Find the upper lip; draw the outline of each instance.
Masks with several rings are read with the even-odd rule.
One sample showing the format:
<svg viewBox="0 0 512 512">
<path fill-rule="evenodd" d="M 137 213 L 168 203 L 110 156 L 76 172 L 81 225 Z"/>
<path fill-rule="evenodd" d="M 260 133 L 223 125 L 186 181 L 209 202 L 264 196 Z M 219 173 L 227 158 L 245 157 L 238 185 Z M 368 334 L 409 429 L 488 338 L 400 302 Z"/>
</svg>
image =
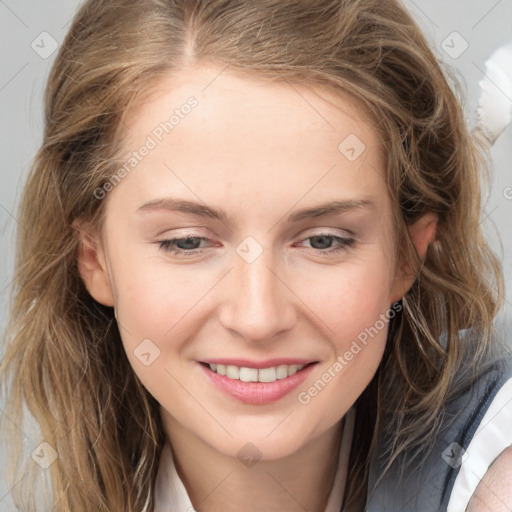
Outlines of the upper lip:
<svg viewBox="0 0 512 512">
<path fill-rule="evenodd" d="M 277 358 L 260 361 L 253 361 L 245 359 L 221 358 L 214 358 L 212 359 L 203 360 L 199 362 L 210 364 L 214 364 L 231 365 L 239 367 L 257 368 L 260 369 L 272 367 L 276 367 L 282 365 L 305 365 L 317 362 L 309 359 L 293 358 Z"/>
</svg>

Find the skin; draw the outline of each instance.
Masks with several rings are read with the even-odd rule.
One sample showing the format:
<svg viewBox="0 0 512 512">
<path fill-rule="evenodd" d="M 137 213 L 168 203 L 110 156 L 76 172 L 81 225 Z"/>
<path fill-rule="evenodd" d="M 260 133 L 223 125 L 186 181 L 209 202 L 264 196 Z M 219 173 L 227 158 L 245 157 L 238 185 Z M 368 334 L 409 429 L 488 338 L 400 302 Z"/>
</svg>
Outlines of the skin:
<svg viewBox="0 0 512 512">
<path fill-rule="evenodd" d="M 467 508 L 467 512 L 512 512 L 512 446 L 502 452 L 495 460 L 484 475 L 470 500 Z"/>
<path fill-rule="evenodd" d="M 175 463 L 195 509 L 201 512 L 247 510 L 324 512 L 335 471 L 343 417 L 371 380 L 384 352 L 388 324 L 306 405 L 298 403 L 297 394 L 309 388 L 348 349 L 354 339 L 407 292 L 414 279 L 405 263 L 396 262 L 391 204 L 384 182 L 385 157 L 379 137 L 359 104 L 346 95 L 285 83 L 269 83 L 234 74 L 217 66 L 196 65 L 162 81 L 149 99 L 126 112 L 124 146 L 128 155 L 142 144 L 155 127 L 192 95 L 199 103 L 107 196 L 105 225 L 102 233 L 91 231 L 81 242 L 79 270 L 91 295 L 99 302 L 115 308 L 125 351 L 135 373 L 160 404 L 163 424 L 172 447 Z M 197 361 L 217 357 L 240 357 L 258 361 L 276 357 L 300 357 L 319 362 L 304 384 L 276 402 L 266 405 L 247 405 L 222 393 L 206 379 Z M 222 208 L 231 218 L 225 221 L 169 210 L 136 212 L 144 202 L 170 196 Z M 286 219 L 292 212 L 327 201 L 371 197 L 375 208 L 356 210 L 289 223 Z M 158 241 L 187 235 L 209 239 L 193 245 L 204 252 L 182 257 L 160 250 Z M 411 227 L 411 236 L 421 256 L 435 235 L 437 217 L 428 213 Z M 349 134 L 355 134 L 366 146 L 362 154 L 352 162 L 337 148 Z M 143 339 L 151 339 L 161 354 L 147 367 L 133 353 Z M 235 251 L 247 236 L 252 236 L 263 253 L 250 264 Z M 247 443 L 254 443 L 262 459 L 250 468 L 241 463 L 236 454 Z M 355 239 L 354 245 L 329 255 L 325 251 L 339 246 L 335 239 L 310 239 L 322 233 Z"/>
</svg>

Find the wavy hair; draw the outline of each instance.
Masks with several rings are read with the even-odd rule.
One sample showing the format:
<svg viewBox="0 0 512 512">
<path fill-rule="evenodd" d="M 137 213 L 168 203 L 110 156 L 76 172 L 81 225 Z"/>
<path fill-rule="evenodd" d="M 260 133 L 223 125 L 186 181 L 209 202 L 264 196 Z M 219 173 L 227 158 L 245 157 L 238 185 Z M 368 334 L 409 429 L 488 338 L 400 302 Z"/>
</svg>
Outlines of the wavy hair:
<svg viewBox="0 0 512 512">
<path fill-rule="evenodd" d="M 414 452 L 434 437 L 443 405 L 449 399 L 455 375 L 465 360 L 468 380 L 493 345 L 494 319 L 503 302 L 502 265 L 487 244 L 480 225 L 483 199 L 481 177 L 488 179 L 488 165 L 481 149 L 467 129 L 453 75 L 439 64 L 419 28 L 398 0 L 99 0 L 83 2 L 58 53 L 46 86 L 44 138 L 27 178 L 19 208 L 16 263 L 1 371 L 7 415 L 15 425 L 23 425 L 26 406 L 40 428 L 39 441 L 46 441 L 60 454 L 47 471 L 51 479 L 53 512 L 140 512 L 153 510 L 153 486 L 165 438 L 157 403 L 136 377 L 123 350 L 113 309 L 99 304 L 88 293 L 76 267 L 80 234 L 72 225 L 77 219 L 96 227 L 102 226 L 104 202 L 92 195 L 117 171 L 124 112 L 164 77 L 194 63 L 212 62 L 237 72 L 349 93 L 371 111 L 387 153 L 387 187 L 394 209 L 397 257 L 408 262 L 416 281 L 402 300 L 402 312 L 391 321 L 384 357 L 373 380 L 357 401 L 357 422 L 343 510 L 364 508 L 370 461 L 379 431 L 385 432 L 389 464 L 401 454 Z M 14 487 L 23 463 L 26 477 L 12 492 L 20 511 L 34 510 L 39 499 L 34 490 L 38 473 L 29 457 L 21 457 L 24 434 L 14 427 L 8 437 Z M 419 258 L 406 228 L 427 211 L 439 214 L 436 241 L 429 246 L 424 259 Z M 471 348 L 459 331 L 472 328 L 479 342 Z"/>
</svg>

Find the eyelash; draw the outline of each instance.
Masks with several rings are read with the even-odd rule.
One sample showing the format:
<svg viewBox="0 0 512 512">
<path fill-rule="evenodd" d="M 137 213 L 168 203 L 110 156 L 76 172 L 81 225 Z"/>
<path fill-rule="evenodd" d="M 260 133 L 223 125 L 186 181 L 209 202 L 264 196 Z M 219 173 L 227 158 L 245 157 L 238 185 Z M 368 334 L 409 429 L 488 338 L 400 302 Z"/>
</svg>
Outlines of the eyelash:
<svg viewBox="0 0 512 512">
<path fill-rule="evenodd" d="M 191 240 L 209 240 L 204 237 L 185 236 L 187 237 L 168 239 L 158 242 L 159 248 L 167 252 L 172 254 L 185 256 L 186 255 L 193 255 L 200 254 L 204 251 L 198 249 L 187 250 L 183 249 L 177 249 L 173 244 L 178 241 Z M 312 238 L 319 238 L 323 237 L 333 239 L 338 241 L 340 245 L 333 249 L 329 249 L 325 250 L 312 248 L 313 251 L 316 251 L 322 254 L 336 254 L 353 247 L 355 243 L 355 239 L 345 238 L 327 233 L 321 233 L 309 237 L 303 240 L 308 240 Z"/>
</svg>

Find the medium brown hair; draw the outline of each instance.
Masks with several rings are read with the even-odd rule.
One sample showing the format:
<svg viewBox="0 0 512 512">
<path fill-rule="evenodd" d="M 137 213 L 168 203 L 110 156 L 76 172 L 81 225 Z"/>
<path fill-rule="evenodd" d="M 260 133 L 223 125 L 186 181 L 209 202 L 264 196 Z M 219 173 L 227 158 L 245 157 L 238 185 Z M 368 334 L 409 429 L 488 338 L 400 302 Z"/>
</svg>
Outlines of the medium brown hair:
<svg viewBox="0 0 512 512">
<path fill-rule="evenodd" d="M 439 411 L 447 399 L 454 375 L 470 349 L 459 334 L 462 329 L 474 328 L 479 341 L 470 358 L 475 368 L 491 346 L 494 318 L 502 303 L 503 281 L 501 266 L 482 235 L 480 178 L 487 175 L 485 161 L 469 133 L 448 71 L 440 66 L 415 22 L 397 0 L 88 0 L 81 6 L 59 51 L 46 87 L 44 138 L 25 185 L 20 205 L 15 278 L 1 372 L 5 391 L 10 383 L 6 413 L 16 425 L 23 425 L 22 407 L 25 403 L 41 429 L 41 438 L 57 450 L 59 457 L 50 467 L 54 512 L 149 512 L 153 505 L 153 485 L 165 438 L 156 401 L 139 381 L 125 356 L 113 310 L 96 302 L 87 291 L 77 271 L 78 232 L 71 226 L 78 218 L 94 227 L 102 224 L 104 203 L 92 195 L 117 171 L 123 113 L 162 78 L 190 64 L 208 61 L 241 73 L 342 91 L 356 97 L 372 113 L 387 153 L 387 187 L 394 206 L 397 256 L 408 262 L 417 279 L 402 300 L 402 312 L 391 321 L 384 357 L 376 376 L 357 402 L 357 427 L 352 451 L 344 509 L 365 501 L 370 459 L 379 430 L 387 435 L 386 449 L 390 462 L 406 450 L 412 451 L 435 436 Z M 426 211 L 439 214 L 436 239 L 421 261 L 406 229 Z M 23 434 L 15 429 L 9 439 L 13 465 L 31 464 L 31 477 L 15 488 L 17 504 L 33 502 L 34 462 L 20 457 Z"/>
</svg>

